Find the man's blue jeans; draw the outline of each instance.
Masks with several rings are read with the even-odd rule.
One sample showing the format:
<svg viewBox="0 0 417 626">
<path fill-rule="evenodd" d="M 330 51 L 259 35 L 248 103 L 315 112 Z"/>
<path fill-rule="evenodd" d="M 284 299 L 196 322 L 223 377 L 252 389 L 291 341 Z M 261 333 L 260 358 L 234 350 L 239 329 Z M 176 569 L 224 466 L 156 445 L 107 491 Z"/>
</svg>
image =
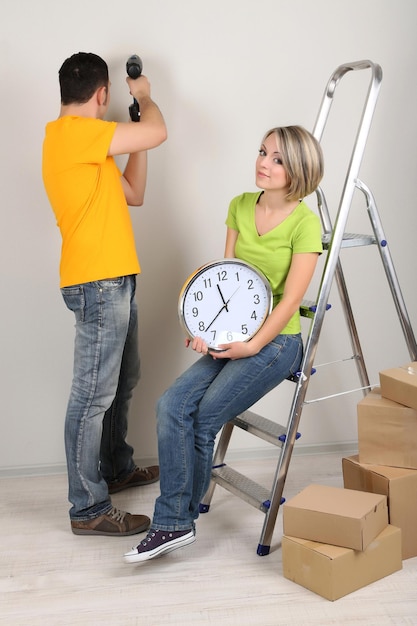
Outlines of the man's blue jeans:
<svg viewBox="0 0 417 626">
<path fill-rule="evenodd" d="M 133 391 L 139 379 L 140 369 L 138 346 L 138 316 L 135 298 L 136 276 L 126 276 L 61 288 L 66 306 L 75 313 L 76 325 L 73 380 L 67 409 L 65 425 L 65 442 L 69 483 L 70 519 L 87 520 L 95 518 L 110 511 L 112 507 L 108 492 L 108 482 L 125 477 L 134 469 L 133 450 L 126 442 L 128 409 Z"/>
<path fill-rule="evenodd" d="M 303 348 L 301 335 L 279 335 L 256 355 L 249 358 L 234 360 L 213 359 L 210 355 L 202 357 L 180 376 L 158 401 L 157 412 L 157 422 L 161 493 L 156 502 L 152 527 L 168 531 L 192 529 L 199 513 L 199 504 L 208 488 L 210 480 L 214 442 L 216 435 L 223 425 L 247 409 L 290 375 L 297 372 L 301 363 Z"/>
</svg>

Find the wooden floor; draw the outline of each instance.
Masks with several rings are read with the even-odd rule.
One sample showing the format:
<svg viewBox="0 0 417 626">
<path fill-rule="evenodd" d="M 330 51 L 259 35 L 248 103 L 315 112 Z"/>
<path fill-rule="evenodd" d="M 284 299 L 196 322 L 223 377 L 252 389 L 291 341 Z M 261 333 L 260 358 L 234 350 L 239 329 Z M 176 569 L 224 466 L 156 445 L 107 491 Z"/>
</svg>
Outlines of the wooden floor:
<svg viewBox="0 0 417 626">
<path fill-rule="evenodd" d="M 81 537 L 72 534 L 69 529 L 66 477 L 62 475 L 8 478 L 0 479 L 0 624 L 7 626 L 150 626 L 210 624 L 220 626 L 361 625 L 366 626 L 417 625 L 417 557 L 404 561 L 402 570 L 332 603 L 282 577 L 281 557 L 282 511 L 278 517 L 271 553 L 264 557 L 257 556 L 256 551 L 264 515 L 217 486 L 210 512 L 198 519 L 196 543 L 158 559 L 137 565 L 124 564 L 121 555 L 144 535 L 131 538 Z M 337 454 L 316 456 L 301 455 L 293 457 L 285 492 L 287 500 L 311 482 L 342 487 L 341 456 Z M 133 512 L 152 514 L 154 500 L 158 493 L 158 484 L 126 491 L 113 496 L 114 504 Z M 236 463 L 232 465 L 268 486 L 275 463 L 269 459 Z"/>
</svg>

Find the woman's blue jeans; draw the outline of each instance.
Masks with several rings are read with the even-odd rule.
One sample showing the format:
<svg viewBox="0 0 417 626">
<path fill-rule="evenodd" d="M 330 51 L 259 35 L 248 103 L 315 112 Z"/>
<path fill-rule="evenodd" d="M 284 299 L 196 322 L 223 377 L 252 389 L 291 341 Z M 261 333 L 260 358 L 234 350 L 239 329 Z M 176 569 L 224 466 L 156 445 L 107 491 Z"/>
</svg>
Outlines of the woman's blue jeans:
<svg viewBox="0 0 417 626">
<path fill-rule="evenodd" d="M 293 335 L 279 335 L 256 355 L 248 358 L 235 360 L 213 359 L 210 355 L 202 357 L 180 376 L 158 401 L 157 412 L 157 422 L 161 493 L 156 502 L 152 527 L 168 531 L 192 529 L 199 513 L 199 505 L 209 486 L 215 437 L 223 425 L 250 407 L 268 392 L 289 376 L 297 372 L 301 364 L 303 348 L 301 334 Z"/>
<path fill-rule="evenodd" d="M 126 442 L 129 403 L 140 374 L 138 343 L 138 316 L 135 298 L 136 276 L 127 276 L 64 287 L 61 291 L 66 305 L 76 315 L 73 380 L 67 408 L 65 426 L 65 443 L 69 483 L 70 519 L 89 520 L 106 513 L 112 508 L 107 483 L 125 477 L 134 469 L 133 450 Z"/>
</svg>

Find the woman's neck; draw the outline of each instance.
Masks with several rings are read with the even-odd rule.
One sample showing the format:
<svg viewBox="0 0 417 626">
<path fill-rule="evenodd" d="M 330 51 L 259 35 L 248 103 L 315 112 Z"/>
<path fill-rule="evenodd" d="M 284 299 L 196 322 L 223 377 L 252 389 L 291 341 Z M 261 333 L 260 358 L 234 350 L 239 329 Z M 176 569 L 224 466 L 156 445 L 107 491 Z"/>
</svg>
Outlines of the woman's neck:
<svg viewBox="0 0 417 626">
<path fill-rule="evenodd" d="M 255 223 L 258 234 L 260 236 L 264 235 L 278 226 L 290 215 L 299 203 L 298 201 L 290 201 L 286 200 L 283 194 L 263 192 L 259 197 L 255 211 Z"/>
<path fill-rule="evenodd" d="M 299 203 L 299 200 L 288 200 L 285 196 L 285 192 L 277 191 L 275 192 L 267 190 L 263 191 L 258 200 L 258 206 L 266 213 L 277 213 L 290 214 Z"/>
</svg>

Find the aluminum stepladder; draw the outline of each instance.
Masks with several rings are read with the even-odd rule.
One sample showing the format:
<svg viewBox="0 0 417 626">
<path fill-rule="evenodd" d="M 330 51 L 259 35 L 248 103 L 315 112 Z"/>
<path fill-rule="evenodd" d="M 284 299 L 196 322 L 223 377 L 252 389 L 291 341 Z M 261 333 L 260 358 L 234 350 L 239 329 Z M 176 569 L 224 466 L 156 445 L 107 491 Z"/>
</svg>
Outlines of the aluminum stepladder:
<svg viewBox="0 0 417 626">
<path fill-rule="evenodd" d="M 316 351 L 334 277 L 335 278 L 353 350 L 353 355 L 361 386 L 353 391 L 362 391 L 365 396 L 371 387 L 339 256 L 342 248 L 360 246 L 377 245 L 411 359 L 417 362 L 417 345 L 395 271 L 374 198 L 370 190 L 358 177 L 363 155 L 375 108 L 382 78 L 381 66 L 367 60 L 340 65 L 330 77 L 325 90 L 313 133 L 316 138 L 321 141 L 339 81 L 350 71 L 370 70 L 371 77 L 334 224 L 332 224 L 325 197 L 320 187 L 317 191 L 317 202 L 323 230 L 323 246 L 327 253 L 316 302 L 304 302 L 300 308 L 300 314 L 311 319 L 308 335 L 306 339 L 301 369 L 294 381 L 296 386 L 286 427 L 248 410 L 223 426 L 215 451 L 210 486 L 200 506 L 200 513 L 206 513 L 209 509 L 215 486 L 219 485 L 266 514 L 256 554 L 263 556 L 269 554 L 272 537 L 280 505 L 284 502 L 282 495 L 295 441 L 299 436 L 298 429 L 303 406 L 308 403 L 305 399 L 313 367 Z M 271 490 L 265 488 L 228 466 L 224 461 L 232 433 L 235 426 L 240 428 L 280 448 L 278 462 Z M 345 229 L 355 190 L 361 191 L 364 195 L 373 235 L 346 234 Z"/>
</svg>

